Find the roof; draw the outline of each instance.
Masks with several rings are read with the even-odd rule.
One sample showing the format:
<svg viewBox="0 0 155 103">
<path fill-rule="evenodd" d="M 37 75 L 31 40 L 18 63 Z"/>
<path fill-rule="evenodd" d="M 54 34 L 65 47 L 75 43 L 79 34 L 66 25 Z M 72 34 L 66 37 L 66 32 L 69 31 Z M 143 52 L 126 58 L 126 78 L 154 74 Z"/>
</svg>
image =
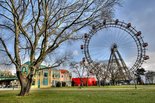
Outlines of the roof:
<svg viewBox="0 0 155 103">
<path fill-rule="evenodd" d="M 78 77 L 75 77 L 71 79 L 97 79 L 94 77 L 80 77 L 82 78 Z"/>
<path fill-rule="evenodd" d="M 13 80 L 17 80 L 19 78 L 15 77 L 0 77 L 0 81 Z"/>
<path fill-rule="evenodd" d="M 26 61 L 28 62 L 23 63 L 29 66 L 30 64 L 31 66 L 31 62 L 30 61 Z M 46 68 L 48 66 L 43 65 L 40 65 L 40 68 Z"/>
<path fill-rule="evenodd" d="M 23 64 L 30 65 L 31 64 L 30 61 L 28 61 Z"/>
<path fill-rule="evenodd" d="M 69 73 L 69 71 L 64 69 L 60 69 L 60 72 L 63 73 Z"/>
</svg>

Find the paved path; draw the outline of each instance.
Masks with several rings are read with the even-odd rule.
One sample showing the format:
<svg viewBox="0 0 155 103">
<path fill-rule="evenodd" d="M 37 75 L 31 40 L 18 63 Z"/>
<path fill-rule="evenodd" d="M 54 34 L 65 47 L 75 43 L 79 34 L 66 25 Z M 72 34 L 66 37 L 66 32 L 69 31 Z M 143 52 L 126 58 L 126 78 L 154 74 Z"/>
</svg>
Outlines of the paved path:
<svg viewBox="0 0 155 103">
<path fill-rule="evenodd" d="M 0 91 L 7 90 L 20 90 L 20 88 L 13 88 L 15 89 L 11 88 L 0 88 Z"/>
</svg>

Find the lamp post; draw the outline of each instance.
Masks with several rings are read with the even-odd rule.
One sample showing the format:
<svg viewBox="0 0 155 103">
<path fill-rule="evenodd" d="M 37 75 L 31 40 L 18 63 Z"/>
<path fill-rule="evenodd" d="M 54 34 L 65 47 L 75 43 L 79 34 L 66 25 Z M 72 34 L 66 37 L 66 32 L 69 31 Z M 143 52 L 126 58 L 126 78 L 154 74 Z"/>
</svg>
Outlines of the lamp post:
<svg viewBox="0 0 155 103">
<path fill-rule="evenodd" d="M 138 74 L 134 73 L 134 79 L 135 89 L 137 89 L 136 77 L 137 75 Z"/>
</svg>

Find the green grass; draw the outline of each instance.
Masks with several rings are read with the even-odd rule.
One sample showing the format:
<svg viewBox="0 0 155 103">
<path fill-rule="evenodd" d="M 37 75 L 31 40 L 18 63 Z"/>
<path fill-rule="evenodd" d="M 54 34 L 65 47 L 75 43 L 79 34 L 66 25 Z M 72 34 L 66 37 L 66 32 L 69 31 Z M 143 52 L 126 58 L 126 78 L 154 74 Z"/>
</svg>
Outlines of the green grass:
<svg viewBox="0 0 155 103">
<path fill-rule="evenodd" d="M 19 91 L 18 90 L 12 91 L 0 91 L 0 103 L 155 103 L 155 85 L 151 85 L 147 86 L 148 85 L 142 86 L 138 86 L 138 89 L 134 89 L 134 88 L 133 84 L 132 86 L 115 86 L 97 87 L 85 87 L 81 89 L 77 88 L 78 87 L 64 88 L 52 88 L 48 89 L 32 90 L 29 96 L 21 97 L 15 95 L 18 94 Z"/>
</svg>

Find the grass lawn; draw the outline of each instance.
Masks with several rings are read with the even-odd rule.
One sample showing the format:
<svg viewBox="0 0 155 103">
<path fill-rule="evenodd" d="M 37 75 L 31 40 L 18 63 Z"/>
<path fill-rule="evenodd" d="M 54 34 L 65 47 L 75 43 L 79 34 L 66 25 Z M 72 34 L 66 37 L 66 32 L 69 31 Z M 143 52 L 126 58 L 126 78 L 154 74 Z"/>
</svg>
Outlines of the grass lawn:
<svg viewBox="0 0 155 103">
<path fill-rule="evenodd" d="M 138 86 L 138 89 L 134 89 L 134 88 L 133 84 L 132 86 L 115 86 L 97 87 L 85 87 L 81 89 L 77 88 L 78 87 L 64 88 L 57 88 L 41 89 L 31 90 L 31 92 L 29 96 L 21 97 L 15 95 L 19 93 L 19 91 L 17 90 L 4 90 L 0 91 L 0 103 L 155 103 L 155 85 L 151 85 L 147 86 L 147 85 L 142 86 Z"/>
</svg>

